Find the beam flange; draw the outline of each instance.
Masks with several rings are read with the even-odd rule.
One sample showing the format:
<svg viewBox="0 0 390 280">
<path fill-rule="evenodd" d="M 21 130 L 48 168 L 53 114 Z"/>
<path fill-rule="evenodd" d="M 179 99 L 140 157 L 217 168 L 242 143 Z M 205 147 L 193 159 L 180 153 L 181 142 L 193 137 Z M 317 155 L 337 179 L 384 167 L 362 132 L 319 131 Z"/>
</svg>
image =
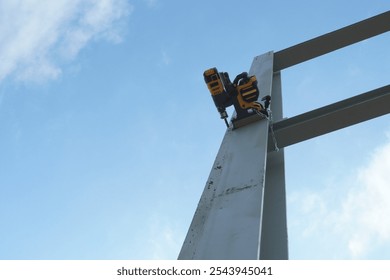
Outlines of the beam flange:
<svg viewBox="0 0 390 280">
<path fill-rule="evenodd" d="M 273 128 L 278 147 L 281 148 L 297 143 L 340 129 L 365 121 L 390 113 L 390 84 L 383 87 L 361 94 L 303 114 L 273 123 Z M 272 149 L 274 145 L 270 144 L 268 148 Z M 272 137 L 268 140 L 272 143 Z"/>
<path fill-rule="evenodd" d="M 260 260 L 284 260 L 288 259 L 288 241 L 287 218 L 286 199 L 285 176 L 285 172 L 284 149 L 279 149 L 278 153 L 268 153 L 267 156 L 264 193 L 262 225 L 260 255 Z M 271 104 L 272 116 L 275 121 L 283 119 L 282 97 L 281 78 L 281 73 L 279 72 L 273 74 L 272 85 L 272 100 Z"/>
<path fill-rule="evenodd" d="M 369 38 L 381 34 L 390 30 L 390 11 L 388 11 L 378 15 L 337 30 L 293 46 L 274 53 L 274 70 L 275 72 L 325 54 L 347 46 Z"/>
</svg>

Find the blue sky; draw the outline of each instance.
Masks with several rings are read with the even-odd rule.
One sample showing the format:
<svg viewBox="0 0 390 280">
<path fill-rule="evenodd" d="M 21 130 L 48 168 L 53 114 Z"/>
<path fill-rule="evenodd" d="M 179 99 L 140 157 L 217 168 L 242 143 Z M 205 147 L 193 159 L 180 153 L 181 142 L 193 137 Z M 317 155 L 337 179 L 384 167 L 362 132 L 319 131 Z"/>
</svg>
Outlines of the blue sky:
<svg viewBox="0 0 390 280">
<path fill-rule="evenodd" d="M 277 51 L 361 20 L 389 10 L 390 4 L 386 0 L 340 1 L 241 1 L 237 4 L 231 1 L 95 0 L 54 1 L 23 0 L 0 2 L 0 259 L 176 259 L 225 131 L 225 124 L 220 120 L 203 80 L 202 71 L 214 66 L 233 75 L 249 70 L 253 57 L 272 50 Z M 380 118 L 286 148 L 286 167 L 289 246 L 290 259 L 390 259 L 390 128 L 389 115 Z M 389 33 L 371 39 L 283 71 L 282 80 L 285 116 L 290 117 L 388 84 L 390 68 Z"/>
</svg>

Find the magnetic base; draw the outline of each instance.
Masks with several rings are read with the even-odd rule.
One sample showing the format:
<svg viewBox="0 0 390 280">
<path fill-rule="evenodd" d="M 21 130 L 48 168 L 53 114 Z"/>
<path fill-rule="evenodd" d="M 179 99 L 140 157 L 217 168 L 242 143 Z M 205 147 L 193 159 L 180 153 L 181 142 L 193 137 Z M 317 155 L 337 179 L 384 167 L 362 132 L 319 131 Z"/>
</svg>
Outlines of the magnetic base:
<svg viewBox="0 0 390 280">
<path fill-rule="evenodd" d="M 254 114 L 247 117 L 239 119 L 232 119 L 233 130 L 249 124 L 266 118 L 266 117 L 267 116 L 258 114 Z"/>
</svg>

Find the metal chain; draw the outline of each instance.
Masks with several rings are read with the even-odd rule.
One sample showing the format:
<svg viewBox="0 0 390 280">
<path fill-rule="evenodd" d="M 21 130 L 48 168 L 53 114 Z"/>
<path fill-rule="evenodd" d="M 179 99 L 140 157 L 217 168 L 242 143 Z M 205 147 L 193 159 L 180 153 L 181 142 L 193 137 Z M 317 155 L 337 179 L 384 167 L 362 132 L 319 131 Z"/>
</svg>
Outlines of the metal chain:
<svg viewBox="0 0 390 280">
<path fill-rule="evenodd" d="M 273 128 L 273 123 L 272 112 L 268 107 L 267 111 L 268 113 L 268 117 L 263 114 L 260 112 L 256 110 L 256 113 L 267 118 L 269 121 L 269 125 L 271 132 L 272 137 L 274 144 L 275 151 L 278 152 L 279 150 L 276 139 Z"/>
<path fill-rule="evenodd" d="M 270 110 L 268 111 L 269 115 L 269 123 L 271 131 L 271 133 L 273 140 L 276 153 L 277 152 L 279 151 L 279 150 L 276 139 L 274 132 L 273 125 L 272 111 Z"/>
</svg>

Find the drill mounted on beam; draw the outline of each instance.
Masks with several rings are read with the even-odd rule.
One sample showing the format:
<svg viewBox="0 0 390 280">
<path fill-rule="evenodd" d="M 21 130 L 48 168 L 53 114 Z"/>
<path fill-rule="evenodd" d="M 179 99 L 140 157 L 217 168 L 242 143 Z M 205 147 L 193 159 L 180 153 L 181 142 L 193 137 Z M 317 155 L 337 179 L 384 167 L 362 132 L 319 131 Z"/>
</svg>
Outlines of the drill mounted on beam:
<svg viewBox="0 0 390 280">
<path fill-rule="evenodd" d="M 229 129 L 229 124 L 227 120 L 228 116 L 226 108 L 233 105 L 237 114 L 232 119 L 233 128 L 237 128 L 243 126 L 259 119 L 268 118 L 268 108 L 270 104 L 271 97 L 267 95 L 260 100 L 264 101 L 264 105 L 257 101 L 259 96 L 259 89 L 258 89 L 256 76 L 248 76 L 248 73 L 244 72 L 236 76 L 232 83 L 227 72 L 220 72 L 214 67 L 205 71 L 203 75 L 216 107 L 221 117 Z"/>
</svg>

